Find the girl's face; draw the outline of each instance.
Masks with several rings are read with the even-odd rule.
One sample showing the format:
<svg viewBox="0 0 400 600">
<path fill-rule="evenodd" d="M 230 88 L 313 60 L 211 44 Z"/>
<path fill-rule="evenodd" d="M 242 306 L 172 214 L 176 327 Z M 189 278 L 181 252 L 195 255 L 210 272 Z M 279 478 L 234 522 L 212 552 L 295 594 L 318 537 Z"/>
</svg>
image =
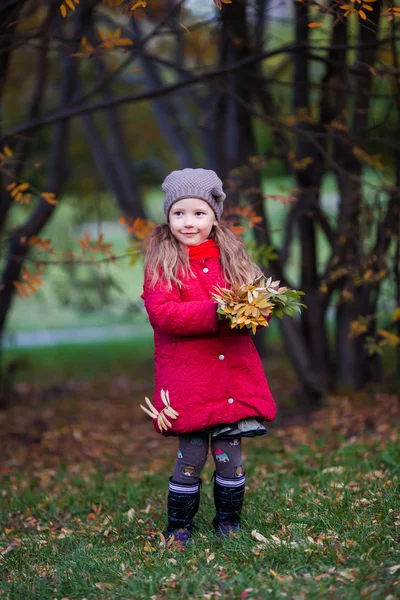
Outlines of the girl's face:
<svg viewBox="0 0 400 600">
<path fill-rule="evenodd" d="M 203 200 L 195 198 L 185 198 L 178 201 L 173 204 L 169 213 L 169 224 L 171 231 L 177 240 L 187 246 L 197 246 L 207 239 L 212 229 L 213 225 L 217 224 L 215 213 L 208 203 Z"/>
</svg>

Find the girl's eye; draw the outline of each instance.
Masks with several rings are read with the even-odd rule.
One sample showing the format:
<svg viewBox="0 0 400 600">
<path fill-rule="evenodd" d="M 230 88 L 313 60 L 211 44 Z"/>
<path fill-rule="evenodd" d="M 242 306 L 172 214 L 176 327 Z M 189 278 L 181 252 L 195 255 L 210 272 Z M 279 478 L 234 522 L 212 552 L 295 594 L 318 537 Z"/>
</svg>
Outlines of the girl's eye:
<svg viewBox="0 0 400 600">
<path fill-rule="evenodd" d="M 182 211 L 177 211 L 173 214 L 177 215 L 182 214 Z"/>
<path fill-rule="evenodd" d="M 203 215 L 206 213 L 199 211 L 195 213 L 197 214 L 195 215 Z"/>
</svg>

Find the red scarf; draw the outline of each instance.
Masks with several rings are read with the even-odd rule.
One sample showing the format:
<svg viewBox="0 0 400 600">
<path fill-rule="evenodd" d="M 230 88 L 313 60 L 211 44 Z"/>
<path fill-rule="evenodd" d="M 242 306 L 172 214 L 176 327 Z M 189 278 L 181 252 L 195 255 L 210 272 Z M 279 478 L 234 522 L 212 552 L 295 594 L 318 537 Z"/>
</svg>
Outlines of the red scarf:
<svg viewBox="0 0 400 600">
<path fill-rule="evenodd" d="M 220 252 L 218 247 L 214 240 L 209 239 L 197 246 L 188 246 L 189 256 L 190 260 L 199 260 L 207 258 L 220 258 Z"/>
</svg>

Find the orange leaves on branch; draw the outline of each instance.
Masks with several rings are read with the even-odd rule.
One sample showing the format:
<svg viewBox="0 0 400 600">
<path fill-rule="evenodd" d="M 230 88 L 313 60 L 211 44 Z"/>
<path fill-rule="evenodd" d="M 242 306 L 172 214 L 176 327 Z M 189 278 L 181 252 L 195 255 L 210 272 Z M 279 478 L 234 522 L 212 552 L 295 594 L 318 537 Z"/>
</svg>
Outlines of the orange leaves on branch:
<svg viewBox="0 0 400 600">
<path fill-rule="evenodd" d="M 46 201 L 47 202 L 52 205 L 57 205 L 58 203 L 58 202 L 54 193 L 44 192 L 42 192 L 41 195 Z"/>
<path fill-rule="evenodd" d="M 329 124 L 329 128 L 330 127 L 339 131 L 346 132 L 348 132 L 348 126 L 344 123 L 338 120 L 333 119 Z"/>
<path fill-rule="evenodd" d="M 154 223 L 150 220 L 139 218 L 134 219 L 130 216 L 127 220 L 122 216 L 119 221 L 126 229 L 128 233 L 132 235 L 133 239 L 132 240 L 131 247 L 127 249 L 127 253 L 131 255 L 131 258 L 129 263 L 131 266 L 135 264 L 143 253 L 146 251 L 151 233 L 154 228 Z"/>
<path fill-rule="evenodd" d="M 312 125 L 316 125 L 316 120 L 312 115 L 307 107 L 300 107 L 295 114 L 287 115 L 280 117 L 280 121 L 289 126 L 293 126 L 302 123 L 307 123 Z"/>
<path fill-rule="evenodd" d="M 88 57 L 92 55 L 96 50 L 96 48 L 89 43 L 88 44 L 87 39 L 86 37 L 82 37 L 80 44 L 80 50 L 77 52 L 72 54 L 72 56 L 77 57 Z"/>
<path fill-rule="evenodd" d="M 27 193 L 25 192 L 31 188 L 36 193 L 37 193 L 47 202 L 52 205 L 57 205 L 58 202 L 54 193 L 46 192 L 41 193 L 37 190 L 33 188 L 28 182 L 24 182 L 20 183 L 13 182 L 7 186 L 8 191 L 9 191 L 12 198 L 17 202 L 24 204 L 29 204 L 32 197 L 32 193 Z"/>
<path fill-rule="evenodd" d="M 78 240 L 83 252 L 90 251 L 94 253 L 103 253 L 108 255 L 113 256 L 114 253 L 112 249 L 112 244 L 103 242 L 104 234 L 99 234 L 97 240 L 91 241 L 89 233 L 85 233 L 84 237 L 79 239 Z"/>
<path fill-rule="evenodd" d="M 370 11 L 374 11 L 370 4 L 378 0 L 350 0 L 351 4 L 344 4 L 340 6 L 340 9 L 345 11 L 344 16 L 345 18 L 350 14 L 358 14 L 363 20 L 367 20 L 367 16 L 364 10 Z"/>
<path fill-rule="evenodd" d="M 32 195 L 31 193 L 25 193 L 30 187 L 29 183 L 25 182 L 20 184 L 15 183 L 17 182 L 13 182 L 7 186 L 7 190 L 9 191 L 12 198 L 17 202 L 24 204 L 29 204 L 31 199 Z"/>
<path fill-rule="evenodd" d="M 382 338 L 379 342 L 380 347 L 381 346 L 385 346 L 396 347 L 400 345 L 400 337 L 395 334 L 383 329 L 378 329 L 377 332 L 381 337 Z"/>
<path fill-rule="evenodd" d="M 145 14 L 142 8 L 146 8 L 147 0 L 140 0 L 136 1 L 128 0 L 103 0 L 105 4 L 106 4 L 111 8 L 117 7 L 118 8 L 122 6 L 121 14 L 126 15 L 129 19 L 133 16 L 137 20 L 142 20 Z"/>
<path fill-rule="evenodd" d="M 295 152 L 291 151 L 290 153 L 289 151 L 288 157 L 289 161 L 294 169 L 299 171 L 303 170 L 309 166 L 313 161 L 314 160 L 310 157 L 304 157 L 303 159 L 297 160 Z"/>
<path fill-rule="evenodd" d="M 69 8 L 71 11 L 75 11 L 76 6 L 74 6 L 80 4 L 80 0 L 64 0 L 64 1 L 60 6 L 60 10 L 62 17 L 66 17 Z"/>
<path fill-rule="evenodd" d="M 355 320 L 350 323 L 350 327 L 348 335 L 349 339 L 354 339 L 367 332 L 369 328 L 370 322 L 374 315 L 369 315 L 367 316 L 360 316 Z"/>
<path fill-rule="evenodd" d="M 312 22 L 308 24 L 308 27 L 311 28 L 316 28 L 321 26 L 322 24 L 322 22 Z"/>
<path fill-rule="evenodd" d="M 354 154 L 359 161 L 364 163 L 372 167 L 375 167 L 379 169 L 383 169 L 384 165 L 381 161 L 382 157 L 382 154 L 378 154 L 370 155 L 360 148 L 356 146 L 352 150 Z"/>
<path fill-rule="evenodd" d="M 82 37 L 80 44 L 80 48 L 78 52 L 71 54 L 75 57 L 88 57 L 94 54 L 98 49 L 107 50 L 133 45 L 134 43 L 130 38 L 121 38 L 121 29 L 117 28 L 114 32 L 108 28 L 105 34 L 99 29 L 97 30 L 98 34 L 102 41 L 96 46 L 94 46 L 88 42 L 86 37 Z M 125 47 L 120 50 L 126 52 Z"/>
<path fill-rule="evenodd" d="M 2 151 L 1 153 L 0 151 L 0 166 L 1 166 L 5 163 L 13 156 L 13 152 L 12 151 L 9 147 L 8 145 L 4 145 Z"/>
<path fill-rule="evenodd" d="M 229 205 L 224 211 L 224 215 L 222 222 L 229 227 L 236 235 L 240 235 L 245 232 L 245 228 L 239 224 L 241 219 L 244 219 L 250 229 L 254 229 L 258 223 L 262 222 L 262 217 L 258 215 L 252 206 L 239 206 Z"/>
<path fill-rule="evenodd" d="M 392 21 L 394 17 L 400 17 L 400 7 L 390 7 L 381 12 L 381 16 L 383 16 L 387 15 L 387 21 Z"/>
<path fill-rule="evenodd" d="M 391 319 L 394 322 L 400 320 L 400 306 L 396 308 L 393 313 Z"/>
<path fill-rule="evenodd" d="M 30 246 L 37 247 L 41 250 L 50 254 L 54 253 L 54 249 L 51 244 L 51 239 L 42 239 L 36 236 L 32 236 L 28 238 L 24 236 L 20 238 L 20 242 L 28 244 Z"/>
<path fill-rule="evenodd" d="M 96 48 L 111 49 L 121 46 L 126 46 L 133 45 L 133 41 L 128 38 L 121 38 L 121 29 L 117 29 L 113 32 L 112 30 L 108 29 L 106 34 L 99 29 L 98 28 L 98 33 L 102 41 Z"/>
<path fill-rule="evenodd" d="M 13 284 L 17 291 L 18 296 L 23 299 L 24 298 L 30 297 L 31 293 L 37 292 L 37 288 L 43 285 L 41 279 L 44 275 L 38 271 L 31 275 L 30 271 L 24 266 L 21 281 L 13 281 Z"/>
<path fill-rule="evenodd" d="M 134 219 L 130 217 L 126 219 L 122 217 L 118 219 L 122 225 L 126 227 L 127 232 L 131 234 L 138 240 L 142 241 L 147 239 L 150 235 L 154 227 L 154 223 L 150 220 L 139 218 Z"/>
</svg>

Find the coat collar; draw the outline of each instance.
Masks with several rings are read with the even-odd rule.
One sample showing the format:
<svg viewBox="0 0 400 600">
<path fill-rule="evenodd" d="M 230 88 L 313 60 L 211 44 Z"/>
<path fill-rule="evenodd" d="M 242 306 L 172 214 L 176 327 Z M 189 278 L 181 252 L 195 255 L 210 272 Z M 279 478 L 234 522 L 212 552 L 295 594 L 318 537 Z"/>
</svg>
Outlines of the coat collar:
<svg viewBox="0 0 400 600">
<path fill-rule="evenodd" d="M 202 243 L 197 246 L 188 246 L 189 257 L 190 261 L 203 259 L 208 258 L 220 258 L 220 252 L 218 247 L 215 241 L 211 239 L 207 239 L 206 241 Z"/>
</svg>

